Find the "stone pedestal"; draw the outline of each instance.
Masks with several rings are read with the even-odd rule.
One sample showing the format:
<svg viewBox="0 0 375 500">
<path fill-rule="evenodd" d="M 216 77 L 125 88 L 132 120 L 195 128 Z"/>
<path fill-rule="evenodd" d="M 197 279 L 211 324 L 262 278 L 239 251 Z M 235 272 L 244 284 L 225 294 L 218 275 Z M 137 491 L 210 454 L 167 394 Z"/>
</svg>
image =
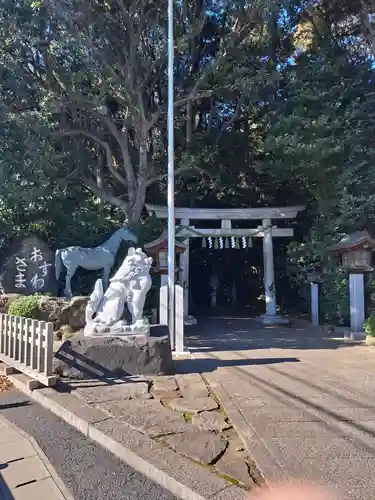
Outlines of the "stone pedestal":
<svg viewBox="0 0 375 500">
<path fill-rule="evenodd" d="M 86 337 L 124 337 L 128 336 L 133 337 L 138 337 L 149 336 L 150 332 L 150 326 L 147 320 L 142 320 L 135 324 L 129 325 L 125 321 L 120 321 L 112 326 L 96 324 L 90 324 L 86 325 L 84 332 Z"/>
<path fill-rule="evenodd" d="M 185 316 L 184 317 L 184 324 L 185 326 L 189 326 L 196 325 L 198 323 L 197 318 L 191 315 L 187 315 Z"/>
<path fill-rule="evenodd" d="M 361 273 L 355 274 L 353 273 L 349 275 L 349 284 L 350 306 L 350 321 L 351 339 L 365 339 L 364 328 L 365 315 L 364 292 L 364 275 Z"/>
<path fill-rule="evenodd" d="M 291 321 L 286 317 L 275 314 L 276 315 L 271 315 L 265 314 L 260 317 L 260 319 L 263 323 L 265 325 L 288 325 Z"/>
<path fill-rule="evenodd" d="M 151 336 L 138 336 L 108 337 L 104 336 L 98 337 L 85 337 L 82 333 L 63 343 L 55 355 L 53 367 L 54 373 L 59 376 L 74 379 L 109 378 L 117 378 L 132 375 L 173 375 L 173 363 L 168 328 L 160 325 L 151 325 L 150 330 Z"/>
<path fill-rule="evenodd" d="M 311 319 L 312 325 L 317 326 L 319 325 L 319 285 L 316 283 L 311 283 Z"/>
</svg>

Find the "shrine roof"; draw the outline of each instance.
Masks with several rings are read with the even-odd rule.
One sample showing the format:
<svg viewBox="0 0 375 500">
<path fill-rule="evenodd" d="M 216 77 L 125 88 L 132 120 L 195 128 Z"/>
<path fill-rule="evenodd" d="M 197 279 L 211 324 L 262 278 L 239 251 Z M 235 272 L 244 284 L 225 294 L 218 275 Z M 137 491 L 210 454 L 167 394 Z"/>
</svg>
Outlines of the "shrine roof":
<svg viewBox="0 0 375 500">
<path fill-rule="evenodd" d="M 152 241 L 144 245 L 144 250 L 158 249 L 168 244 L 168 233 L 165 229 L 159 237 Z M 180 250 L 184 251 L 187 247 L 184 243 L 180 242 L 176 237 L 175 243 L 175 247 Z"/>
<path fill-rule="evenodd" d="M 175 207 L 175 218 L 177 219 L 214 220 L 235 220 L 258 219 L 292 219 L 296 218 L 298 213 L 304 210 L 305 206 L 301 205 L 299 206 L 271 207 L 257 208 L 199 208 Z M 150 204 L 146 204 L 147 211 L 151 214 L 155 214 L 157 218 L 164 219 L 168 218 L 168 210 L 167 206 L 162 206 Z"/>
<path fill-rule="evenodd" d="M 353 250 L 362 247 L 370 247 L 375 248 L 375 240 L 371 237 L 367 231 L 360 231 L 348 235 L 343 238 L 337 243 L 331 246 L 328 250 L 332 252 L 338 252 L 346 250 Z"/>
</svg>

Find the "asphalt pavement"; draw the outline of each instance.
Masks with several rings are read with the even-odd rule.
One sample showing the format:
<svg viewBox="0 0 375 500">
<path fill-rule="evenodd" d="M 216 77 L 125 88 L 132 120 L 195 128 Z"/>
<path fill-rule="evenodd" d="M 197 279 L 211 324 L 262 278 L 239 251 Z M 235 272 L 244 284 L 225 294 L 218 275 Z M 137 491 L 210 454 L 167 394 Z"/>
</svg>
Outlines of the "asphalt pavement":
<svg viewBox="0 0 375 500">
<path fill-rule="evenodd" d="M 34 438 L 53 466 L 60 478 L 76 500 L 178 500 L 175 496 L 122 462 L 113 455 L 80 433 L 68 424 L 21 393 L 15 390 L 0 393 L 0 414 L 5 417 Z"/>
</svg>

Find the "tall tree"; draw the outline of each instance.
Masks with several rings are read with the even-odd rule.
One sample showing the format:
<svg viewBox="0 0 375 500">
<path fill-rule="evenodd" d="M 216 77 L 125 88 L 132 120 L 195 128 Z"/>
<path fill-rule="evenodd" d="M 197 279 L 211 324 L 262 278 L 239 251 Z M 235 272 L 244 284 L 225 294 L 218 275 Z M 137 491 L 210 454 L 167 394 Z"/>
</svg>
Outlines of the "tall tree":
<svg viewBox="0 0 375 500">
<path fill-rule="evenodd" d="M 165 179 L 166 149 L 167 57 L 166 2 L 115 0 L 62 0 L 15 2 L 8 0 L 3 2 L 0 12 L 2 38 L 5 42 L 0 52 L 3 67 L 2 100 L 3 111 L 7 119 L 23 120 L 31 115 L 41 134 L 48 132 L 48 142 L 53 154 L 51 158 L 57 177 L 75 182 L 79 181 L 101 199 L 120 210 L 127 224 L 133 225 L 139 223 L 148 187 Z M 218 131 L 229 128 L 237 117 L 236 108 L 243 103 L 243 94 L 251 75 L 246 70 L 241 51 L 252 38 L 257 38 L 263 27 L 261 3 L 249 6 L 244 2 L 207 2 L 192 0 L 176 5 L 175 23 L 176 175 L 201 170 L 193 154 L 193 132 L 211 131 L 213 122 Z M 21 91 L 24 96 L 21 106 L 19 101 Z"/>
</svg>

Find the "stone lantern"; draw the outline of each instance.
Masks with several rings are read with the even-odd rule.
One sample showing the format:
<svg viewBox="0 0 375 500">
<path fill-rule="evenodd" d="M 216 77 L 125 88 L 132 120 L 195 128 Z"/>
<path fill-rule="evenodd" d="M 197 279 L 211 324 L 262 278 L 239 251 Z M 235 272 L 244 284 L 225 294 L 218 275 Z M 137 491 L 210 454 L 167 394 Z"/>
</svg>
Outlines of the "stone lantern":
<svg viewBox="0 0 375 500">
<path fill-rule="evenodd" d="M 321 274 L 321 267 L 319 263 L 314 263 L 308 265 L 305 269 L 307 277 L 308 282 L 310 283 L 311 293 L 311 321 L 314 326 L 319 325 L 319 284 L 322 280 Z"/>
<path fill-rule="evenodd" d="M 351 338 L 363 337 L 363 326 L 365 318 L 364 289 L 364 272 L 372 271 L 371 260 L 372 262 L 372 253 L 375 248 L 375 241 L 366 230 L 348 235 L 339 242 L 328 249 L 331 254 L 341 257 L 343 267 L 349 271 L 350 316 L 351 324 Z"/>
<path fill-rule="evenodd" d="M 159 295 L 159 324 L 164 325 L 169 325 L 169 311 L 168 288 L 168 232 L 164 231 L 159 237 L 151 242 L 144 245 L 144 249 L 146 253 L 153 257 L 156 264 L 155 269 L 161 276 L 161 285 Z M 177 352 L 184 352 L 184 317 L 183 313 L 184 303 L 184 288 L 177 284 L 175 288 L 175 338 L 171 339 L 172 348 Z M 175 255 L 177 256 L 186 251 L 187 246 L 176 238 L 175 243 Z M 177 271 L 178 267 L 174 269 Z"/>
<path fill-rule="evenodd" d="M 168 283 L 168 234 L 165 230 L 159 237 L 151 242 L 144 245 L 144 249 L 148 255 L 152 256 L 156 264 L 156 270 L 161 276 L 161 286 Z M 178 255 L 184 252 L 187 248 L 185 244 L 176 240 L 175 243 L 175 254 Z"/>
</svg>

